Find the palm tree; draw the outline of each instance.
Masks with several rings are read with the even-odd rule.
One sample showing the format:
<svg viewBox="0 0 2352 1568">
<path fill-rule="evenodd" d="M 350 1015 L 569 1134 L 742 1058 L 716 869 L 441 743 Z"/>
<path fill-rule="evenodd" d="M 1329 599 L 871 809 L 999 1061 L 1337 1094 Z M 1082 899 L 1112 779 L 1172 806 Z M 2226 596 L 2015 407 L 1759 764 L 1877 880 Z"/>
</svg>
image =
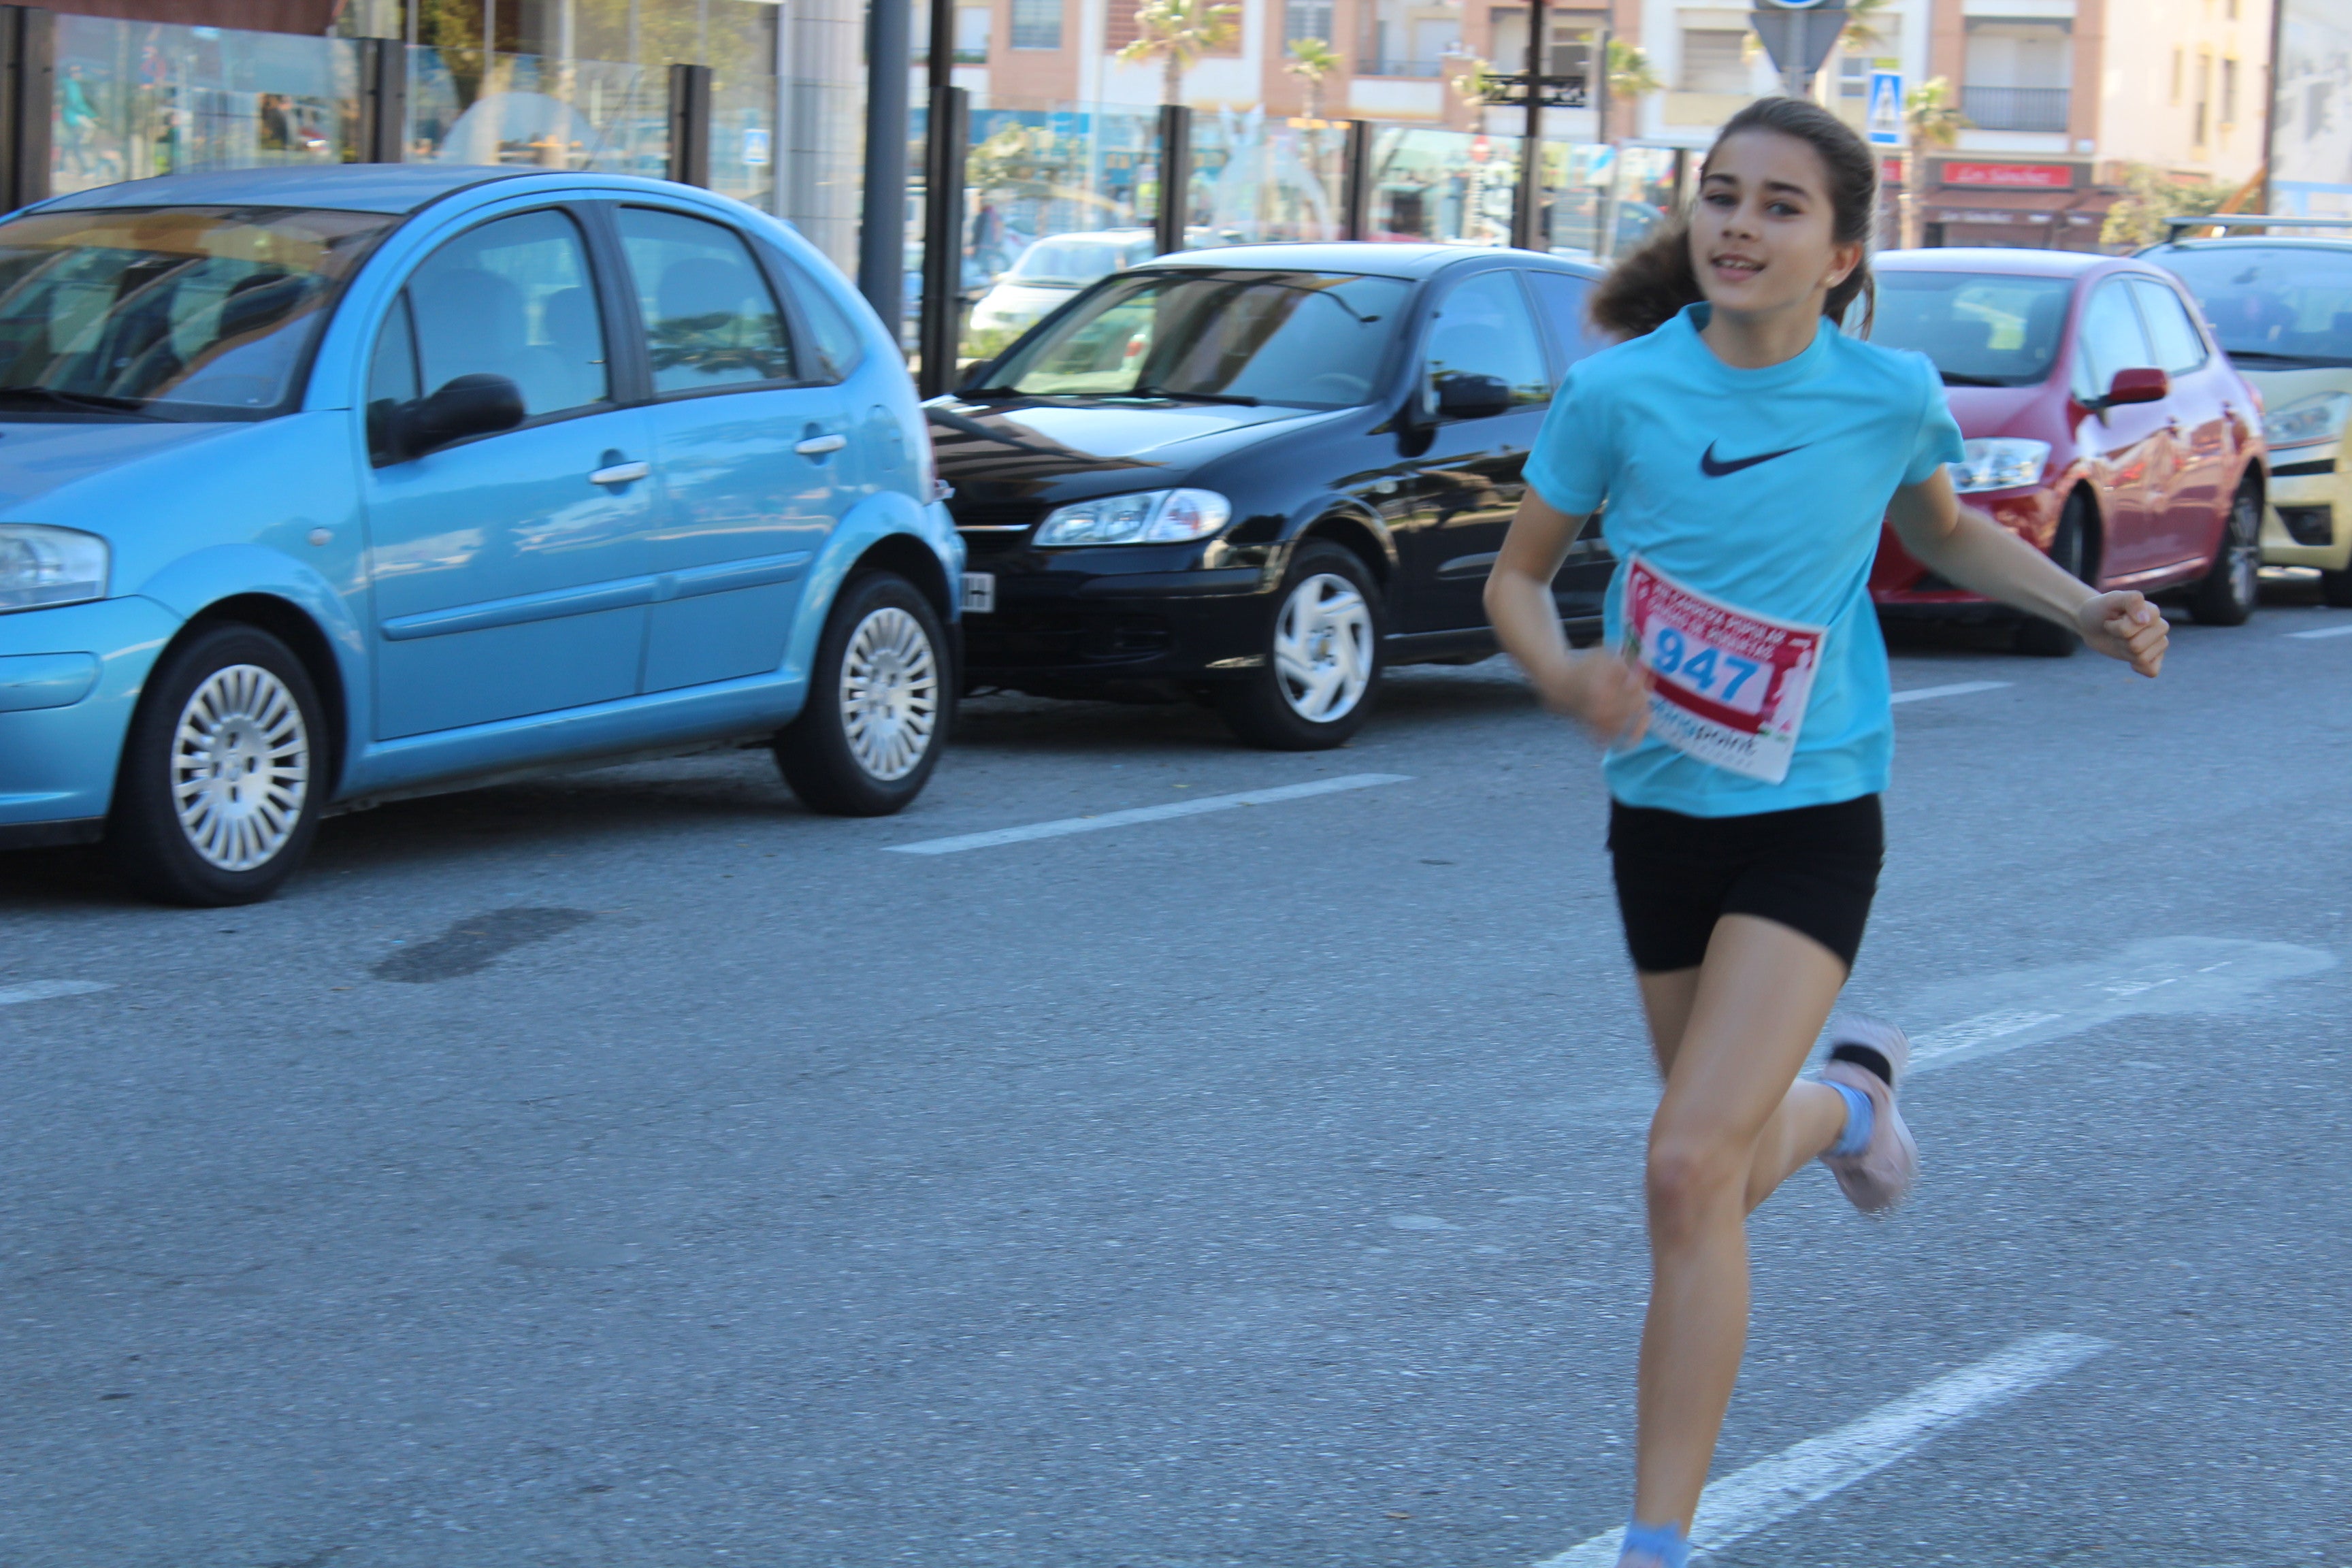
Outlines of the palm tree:
<svg viewBox="0 0 2352 1568">
<path fill-rule="evenodd" d="M 1138 37 L 1117 52 L 1116 58 L 1123 64 L 1142 64 L 1156 58 L 1160 61 L 1163 78 L 1161 103 L 1181 104 L 1184 72 L 1205 52 L 1230 41 L 1237 30 L 1238 5 L 1202 0 L 1145 0 L 1134 12 L 1139 29 Z"/>
<path fill-rule="evenodd" d="M 1948 78 L 1938 76 L 1927 80 L 1906 95 L 1904 120 L 1907 137 L 1904 161 L 1904 189 L 1899 202 L 1901 247 L 1915 249 L 1920 241 L 1916 207 L 1922 150 L 1928 147 L 1949 149 L 1957 144 L 1960 132 L 1972 124 L 1954 103 L 1952 86 Z"/>
<path fill-rule="evenodd" d="M 1857 55 L 1874 54 L 1883 48 L 1886 40 L 1876 26 L 1877 21 L 1885 18 L 1893 0 L 1847 0 L 1847 20 L 1838 40 L 1841 48 Z"/>
<path fill-rule="evenodd" d="M 1626 40 L 1612 37 L 1608 42 L 1606 58 L 1608 91 L 1612 103 L 1636 104 L 1643 96 L 1664 89 L 1664 84 L 1644 51 Z"/>
<path fill-rule="evenodd" d="M 1328 41 L 1319 38 L 1307 37 L 1291 41 L 1288 51 L 1292 58 L 1284 67 L 1285 71 L 1299 78 L 1304 85 L 1306 119 L 1320 120 L 1325 79 L 1341 66 L 1341 58 Z"/>
</svg>

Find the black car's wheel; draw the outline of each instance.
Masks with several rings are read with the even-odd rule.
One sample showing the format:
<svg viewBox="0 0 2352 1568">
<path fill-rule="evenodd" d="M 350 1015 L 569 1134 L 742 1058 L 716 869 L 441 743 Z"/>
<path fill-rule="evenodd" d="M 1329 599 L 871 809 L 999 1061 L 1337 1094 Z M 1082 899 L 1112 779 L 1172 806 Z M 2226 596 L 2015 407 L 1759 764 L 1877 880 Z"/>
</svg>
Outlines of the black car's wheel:
<svg viewBox="0 0 2352 1568">
<path fill-rule="evenodd" d="M 2085 574 L 2089 561 L 2089 521 L 2087 502 L 2078 493 L 2068 500 L 2049 552 L 2053 563 L 2078 579 L 2088 580 Z M 2070 658 L 2082 646 L 2080 637 L 2073 630 L 2035 616 L 2021 623 L 2015 631 L 2013 646 L 2018 652 L 2034 657 Z"/>
<path fill-rule="evenodd" d="M 2352 569 L 2337 571 L 2322 571 L 2320 577 L 2321 595 L 2324 603 L 2332 607 L 2352 608 Z"/>
<path fill-rule="evenodd" d="M 2249 482 L 2239 489 L 2210 570 L 2190 591 L 2189 606 L 2198 622 L 2221 626 L 2242 626 L 2251 616 L 2257 604 L 2262 505 L 2258 490 Z"/>
<path fill-rule="evenodd" d="M 1370 714 L 1378 685 L 1384 610 L 1380 591 L 1359 556 L 1328 541 L 1309 540 L 1296 550 L 1265 634 L 1265 665 L 1242 680 L 1220 686 L 1217 707 L 1230 727 L 1245 743 L 1268 749 L 1311 750 L 1338 746 L 1357 732 Z"/>
<path fill-rule="evenodd" d="M 774 751 L 782 773 L 796 795 L 812 809 L 832 815 L 871 816 L 896 814 L 919 795 L 942 750 L 953 708 L 946 639 L 931 605 L 912 584 L 894 574 L 872 571 L 850 577 L 837 596 L 820 641 L 805 706 L 798 718 L 775 737 Z"/>
<path fill-rule="evenodd" d="M 304 666 L 282 642 L 256 627 L 224 624 L 170 654 L 150 679 L 129 731 L 108 829 L 108 850 L 120 873 L 140 892 L 161 901 L 201 908 L 255 902 L 272 894 L 301 862 L 316 832 L 325 776 L 318 749 L 326 740 L 318 699 Z"/>
</svg>

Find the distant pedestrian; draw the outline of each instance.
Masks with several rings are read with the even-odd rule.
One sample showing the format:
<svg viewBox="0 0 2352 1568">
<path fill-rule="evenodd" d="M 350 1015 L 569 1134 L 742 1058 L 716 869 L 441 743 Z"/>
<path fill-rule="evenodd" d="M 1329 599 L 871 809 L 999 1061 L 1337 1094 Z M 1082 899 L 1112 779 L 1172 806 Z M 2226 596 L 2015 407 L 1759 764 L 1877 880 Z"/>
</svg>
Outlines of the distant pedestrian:
<svg viewBox="0 0 2352 1568">
<path fill-rule="evenodd" d="M 1650 1130 L 1645 1184 L 1654 1277 L 1640 1358 L 1635 1496 L 1620 1568 L 1679 1568 L 1744 1347 L 1749 1303 L 1744 1218 L 1790 1174 L 1818 1156 L 1858 1208 L 1877 1213 L 1901 1201 L 1916 1177 L 1917 1155 L 1895 1102 L 1909 1058 L 1902 1031 L 1866 1018 L 1836 1024 L 1820 1081 L 1797 1080 L 1857 953 L 1880 870 L 1892 729 L 1887 661 L 1866 584 L 1883 518 L 1913 556 L 1948 582 L 2054 621 L 2147 677 L 2158 673 L 2169 630 L 2139 593 L 2096 593 L 1985 515 L 1959 508 L 1945 466 L 1963 454 L 1930 362 L 1845 336 L 1835 324 L 1871 292 L 1866 245 L 1876 198 L 1874 156 L 1843 122 L 1807 101 L 1775 97 L 1735 114 L 1707 155 L 1694 212 L 1661 228 L 1596 289 L 1594 324 L 1630 339 L 1578 363 L 1559 394 L 1527 467 L 1528 488 L 1486 590 L 1494 626 L 1549 708 L 1580 720 L 1607 744 L 1611 848 L 1622 916 L 1664 1089 Z M 1619 559 L 1601 649 L 1572 656 L 1549 587 L 1586 519 L 1605 501 L 1604 539 Z"/>
</svg>

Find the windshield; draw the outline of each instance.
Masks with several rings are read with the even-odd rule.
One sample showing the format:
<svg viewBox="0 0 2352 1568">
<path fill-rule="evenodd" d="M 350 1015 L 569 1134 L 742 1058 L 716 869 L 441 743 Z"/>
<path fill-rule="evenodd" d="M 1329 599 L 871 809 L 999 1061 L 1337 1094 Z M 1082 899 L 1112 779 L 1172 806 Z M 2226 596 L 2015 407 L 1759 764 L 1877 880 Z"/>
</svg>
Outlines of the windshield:
<svg viewBox="0 0 2352 1568">
<path fill-rule="evenodd" d="M 1016 264 L 1010 276 L 1015 282 L 1083 286 L 1141 258 L 1129 255 L 1136 247 L 1132 241 L 1087 241 L 1069 239 L 1048 239 L 1032 245 Z"/>
<path fill-rule="evenodd" d="M 2066 279 L 1898 270 L 1888 269 L 1877 275 L 1874 321 L 1869 340 L 1883 346 L 1923 353 L 1935 363 L 1947 385 L 2022 387 L 2044 379 L 2058 353 L 2072 282 Z"/>
<path fill-rule="evenodd" d="M 1369 401 L 1409 294 L 1408 284 L 1397 279 L 1338 274 L 1190 271 L 1139 275 L 1103 285 L 1064 317 L 1017 344 L 989 379 L 997 389 L 1022 394 L 1156 396 L 1339 409 Z"/>
<path fill-rule="evenodd" d="M 2352 364 L 2352 249 L 2230 245 L 2161 253 L 2151 258 L 2183 279 L 2228 354 L 2249 361 L 2332 365 Z"/>
<path fill-rule="evenodd" d="M 190 420 L 254 419 L 284 405 L 332 295 L 373 242 L 399 220 L 385 215 L 288 209 L 183 207 L 36 213 L 0 225 L 0 413 L 31 409 L 53 417 L 100 418 L 135 415 Z"/>
</svg>

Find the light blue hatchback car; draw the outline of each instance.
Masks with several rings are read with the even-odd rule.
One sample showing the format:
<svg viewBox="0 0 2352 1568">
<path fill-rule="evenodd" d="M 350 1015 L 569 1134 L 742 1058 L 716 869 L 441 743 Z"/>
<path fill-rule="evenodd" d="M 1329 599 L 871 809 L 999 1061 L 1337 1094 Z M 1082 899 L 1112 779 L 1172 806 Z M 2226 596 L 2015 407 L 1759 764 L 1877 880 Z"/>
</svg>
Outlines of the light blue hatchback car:
<svg viewBox="0 0 2352 1568">
<path fill-rule="evenodd" d="M 699 189 L 628 177 L 447 166 L 355 166 L 172 175 L 52 199 L 0 222 L 0 847 L 105 840 L 124 874 L 152 897 L 201 905 L 267 897 L 299 863 L 323 813 L 552 765 L 771 737 L 786 781 L 814 810 L 878 816 L 911 802 L 937 761 L 951 710 L 962 547 L 942 506 L 917 395 L 885 329 L 829 264 L 784 225 Z"/>
</svg>

